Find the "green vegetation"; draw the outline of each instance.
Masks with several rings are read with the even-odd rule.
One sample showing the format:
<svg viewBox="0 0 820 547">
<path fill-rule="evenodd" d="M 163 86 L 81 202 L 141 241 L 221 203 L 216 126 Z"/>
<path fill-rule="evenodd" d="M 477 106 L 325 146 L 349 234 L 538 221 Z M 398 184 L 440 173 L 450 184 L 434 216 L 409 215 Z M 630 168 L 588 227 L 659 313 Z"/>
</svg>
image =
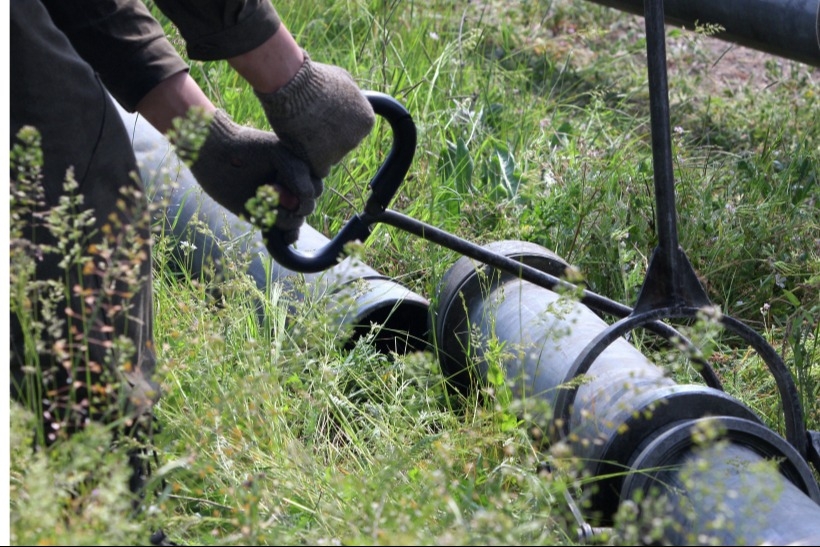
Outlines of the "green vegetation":
<svg viewBox="0 0 820 547">
<path fill-rule="evenodd" d="M 266 324 L 259 324 L 254 306 L 260 290 L 241 274 L 243 257 L 237 257 L 226 281 L 180 275 L 167 235 L 158 231 L 155 247 L 156 338 L 163 395 L 156 411 L 162 430 L 154 441 L 159 460 L 143 513 L 131 518 L 124 449 L 108 449 L 110 434 L 97 426 L 47 452 L 31 455 L 33 419 L 20 406 L 11 405 L 11 539 L 13 544 L 147 544 L 150 531 L 161 527 L 181 543 L 216 545 L 287 544 L 577 544 L 565 493 L 575 493 L 582 480 L 568 455 L 552 453 L 549 472 L 540 465 L 548 456 L 519 422 L 509 397 L 456 397 L 449 391 L 432 351 L 390 356 L 375 351 L 365 335 L 351 348 L 341 347 L 337 323 L 321 297 L 308 297 L 289 320 L 277 286 L 264 295 Z M 624 304 L 634 304 L 656 241 L 642 19 L 585 2 L 563 0 L 463 2 L 449 0 L 280 2 L 279 15 L 315 61 L 345 66 L 364 89 L 385 92 L 402 102 L 412 114 L 420 134 L 414 164 L 392 208 L 476 243 L 513 239 L 542 244 L 579 269 L 589 289 Z M 729 43 L 716 50 L 706 31 L 669 29 L 669 75 L 680 242 L 715 306 L 761 333 L 781 354 L 797 382 L 809 429 L 820 430 L 820 94 L 818 70 L 768 56 L 762 70 L 728 82 L 715 81 Z M 782 410 L 774 381 L 757 354 L 706 324 L 685 327 L 730 391 L 782 433 Z M 359 252 L 369 265 L 434 301 L 439 280 L 459 256 L 401 231 L 380 225 Z M 364 204 L 368 183 L 388 150 L 390 131 L 381 121 L 372 135 L 325 179 L 326 192 L 308 223 L 330 237 Z M 247 86 L 223 63 L 193 63 L 192 73 L 219 106 L 240 122 L 266 129 L 264 114 Z M 635 542 L 626 516 L 613 541 Z M 506 349 L 493 347 L 491 370 L 499 371 Z M 672 361 L 672 373 L 697 383 L 690 370 Z M 635 342 L 655 353 L 650 337 L 636 332 Z M 24 282 L 10 293 L 13 301 L 25 302 Z M 486 393 L 504 393 L 497 374 Z"/>
</svg>

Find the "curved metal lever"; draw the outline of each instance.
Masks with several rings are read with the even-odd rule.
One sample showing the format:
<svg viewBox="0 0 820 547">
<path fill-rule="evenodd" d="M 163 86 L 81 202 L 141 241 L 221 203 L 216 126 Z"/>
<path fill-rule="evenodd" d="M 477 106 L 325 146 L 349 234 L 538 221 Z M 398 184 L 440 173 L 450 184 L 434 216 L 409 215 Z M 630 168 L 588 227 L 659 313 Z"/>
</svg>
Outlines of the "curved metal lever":
<svg viewBox="0 0 820 547">
<path fill-rule="evenodd" d="M 387 158 L 370 183 L 371 194 L 365 205 L 364 212 L 356 215 L 347 222 L 333 239 L 313 254 L 305 254 L 292 249 L 282 238 L 282 232 L 274 228 L 267 231 L 263 234 L 267 248 L 273 258 L 284 267 L 297 272 L 313 273 L 325 270 L 335 265 L 343 255 L 346 244 L 356 240 L 364 242 L 371 233 L 370 226 L 377 221 L 376 217 L 385 211 L 404 179 L 412 162 L 416 146 L 416 127 L 409 112 L 395 99 L 386 94 L 370 91 L 362 92 L 370 103 L 375 113 L 390 123 L 393 139 L 391 150 Z"/>
</svg>

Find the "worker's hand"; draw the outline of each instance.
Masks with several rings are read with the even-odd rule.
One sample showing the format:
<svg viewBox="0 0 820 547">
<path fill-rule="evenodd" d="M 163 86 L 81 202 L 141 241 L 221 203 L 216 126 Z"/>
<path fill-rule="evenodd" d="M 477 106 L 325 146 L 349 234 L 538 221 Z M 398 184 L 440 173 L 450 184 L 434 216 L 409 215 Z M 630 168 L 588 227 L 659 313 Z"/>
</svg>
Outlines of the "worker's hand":
<svg viewBox="0 0 820 547">
<path fill-rule="evenodd" d="M 309 166 L 285 147 L 280 139 L 273 133 L 242 126 L 235 123 L 223 110 L 217 110 L 210 123 L 208 135 L 197 154 L 191 170 L 202 188 L 217 202 L 233 213 L 246 219 L 251 218 L 246 207 L 250 199 L 255 197 L 259 186 L 271 185 L 280 190 L 279 205 L 276 209 L 275 227 L 283 231 L 287 243 L 293 243 L 298 237 L 298 232 L 306 217 L 315 209 L 316 199 L 322 192 L 322 180 L 310 174 Z"/>
<path fill-rule="evenodd" d="M 331 166 L 337 163 L 369 134 L 375 122 L 375 115 L 370 104 L 348 72 L 340 67 L 313 62 L 305 51 L 303 65 L 291 81 L 282 88 L 272 93 L 256 93 L 263 107 L 272 129 L 293 152 L 308 163 L 314 176 L 324 178 L 329 174 Z"/>
</svg>

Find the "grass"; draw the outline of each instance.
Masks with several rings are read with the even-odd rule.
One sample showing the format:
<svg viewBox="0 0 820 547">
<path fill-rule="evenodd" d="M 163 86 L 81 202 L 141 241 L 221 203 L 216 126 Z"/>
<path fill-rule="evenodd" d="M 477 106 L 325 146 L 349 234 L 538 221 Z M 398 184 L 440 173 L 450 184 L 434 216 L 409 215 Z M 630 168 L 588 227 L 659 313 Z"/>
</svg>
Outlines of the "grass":
<svg viewBox="0 0 820 547">
<path fill-rule="evenodd" d="M 381 354 L 364 337 L 349 349 L 339 342 L 338 317 L 328 314 L 325 296 L 308 296 L 290 319 L 278 286 L 265 296 L 266 324 L 257 322 L 254 306 L 260 290 L 240 274 L 221 281 L 179 275 L 168 234 L 158 233 L 155 248 L 155 329 L 164 395 L 156 410 L 162 429 L 155 442 L 159 460 L 144 512 L 131 518 L 122 449 L 107 450 L 110 432 L 96 427 L 50 451 L 31 454 L 32 417 L 18 405 L 11 405 L 11 544 L 146 544 L 149 531 L 161 527 L 177 541 L 193 544 L 578 544 L 566 496 L 585 481 L 569 458 L 543 452 L 496 388 L 461 400 L 448 390 L 434 353 Z M 642 19 L 587 3 L 562 1 L 461 3 L 443 0 L 402 1 L 284 2 L 278 13 L 316 61 L 344 66 L 364 88 L 389 93 L 412 113 L 420 135 L 415 160 L 393 208 L 476 243 L 513 239 L 533 242 L 552 250 L 582 272 L 587 287 L 618 302 L 634 305 L 656 240 Z M 772 84 L 707 86 L 718 57 L 704 32 L 670 29 L 669 70 L 680 242 L 715 306 L 759 331 L 779 351 L 796 380 L 809 428 L 820 430 L 820 353 L 816 347 L 820 322 L 820 183 L 820 100 L 817 70 L 772 57 L 766 61 L 764 77 Z M 391 227 L 379 226 L 360 251 L 367 264 L 435 302 L 440 279 L 459 256 Z M 757 355 L 725 335 L 693 325 L 685 330 L 704 350 L 729 391 L 782 433 L 782 411 L 774 382 Z M 391 134 L 382 123 L 325 181 L 326 193 L 308 223 L 330 238 L 364 204 L 367 183 L 380 165 Z M 265 117 L 249 90 L 224 63 L 193 63 L 192 74 L 219 105 L 240 122 L 265 129 Z M 632 523 L 627 518 L 615 527 L 615 541 L 628 542 Z M 510 348 L 494 347 L 491 357 L 502 362 Z M 651 340 L 636 332 L 636 342 L 653 351 Z M 692 372 L 678 366 L 679 378 L 689 380 Z M 240 256 L 230 271 L 242 273 Z"/>
</svg>

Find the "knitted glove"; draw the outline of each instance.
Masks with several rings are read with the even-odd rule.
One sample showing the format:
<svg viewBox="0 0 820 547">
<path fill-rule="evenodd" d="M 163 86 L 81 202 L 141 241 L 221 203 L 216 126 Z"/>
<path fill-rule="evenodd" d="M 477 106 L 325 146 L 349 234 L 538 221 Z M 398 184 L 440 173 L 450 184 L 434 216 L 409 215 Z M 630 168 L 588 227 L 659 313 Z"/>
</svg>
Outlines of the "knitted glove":
<svg viewBox="0 0 820 547">
<path fill-rule="evenodd" d="M 275 134 L 238 125 L 223 110 L 217 110 L 210 123 L 208 135 L 198 152 L 191 170 L 201 187 L 216 201 L 237 216 L 248 218 L 247 201 L 255 196 L 259 186 L 268 185 L 282 188 L 288 193 L 281 195 L 280 204 L 277 208 L 275 226 L 284 232 L 286 242 L 293 243 L 298 237 L 299 227 L 304 223 L 305 217 L 314 211 L 317 197 L 322 193 L 322 181 L 310 175 L 308 165 L 292 154 Z"/>
<path fill-rule="evenodd" d="M 347 71 L 339 67 L 313 62 L 304 51 L 304 63 L 292 80 L 282 88 L 272 93 L 256 93 L 272 129 L 295 154 L 310 165 L 311 174 L 322 179 L 329 174 L 331 166 L 337 163 L 371 131 L 375 121 L 375 115 L 371 106 Z"/>
</svg>

